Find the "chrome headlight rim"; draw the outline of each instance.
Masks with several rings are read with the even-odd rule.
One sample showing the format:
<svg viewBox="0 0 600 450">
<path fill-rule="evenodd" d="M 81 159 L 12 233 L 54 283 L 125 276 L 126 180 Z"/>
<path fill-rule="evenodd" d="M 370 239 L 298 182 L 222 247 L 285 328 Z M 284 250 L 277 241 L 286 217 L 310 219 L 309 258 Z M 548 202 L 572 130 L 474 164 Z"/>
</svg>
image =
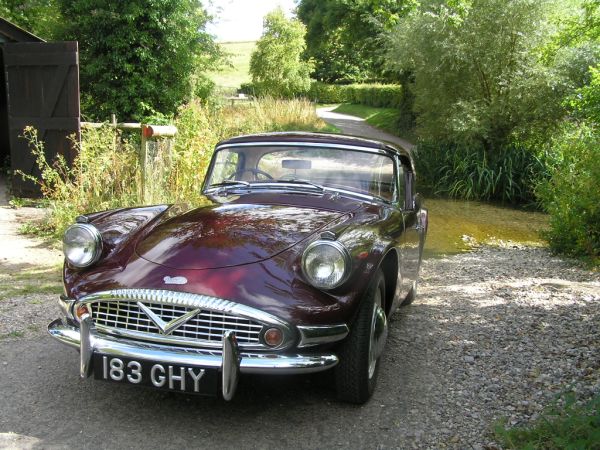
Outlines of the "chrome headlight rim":
<svg viewBox="0 0 600 450">
<path fill-rule="evenodd" d="M 63 253 L 68 264 L 73 267 L 80 269 L 89 267 L 97 262 L 102 254 L 103 244 L 101 235 L 98 229 L 92 225 L 87 223 L 75 223 L 67 228 L 63 236 Z M 94 251 L 91 259 L 84 264 L 75 262 L 69 259 L 65 250 L 65 238 L 68 232 L 74 229 L 82 229 L 89 233 L 94 243 Z"/>
<path fill-rule="evenodd" d="M 351 258 L 349 253 L 345 246 L 338 241 L 326 240 L 316 240 L 307 246 L 303 253 L 301 261 L 301 267 L 303 275 L 310 285 L 316 288 L 324 290 L 331 290 L 340 286 L 346 282 L 351 272 Z M 319 246 L 330 246 L 340 253 L 344 262 L 344 273 L 336 283 L 331 285 L 326 285 L 316 282 L 306 269 L 306 260 L 311 250 Z"/>
</svg>

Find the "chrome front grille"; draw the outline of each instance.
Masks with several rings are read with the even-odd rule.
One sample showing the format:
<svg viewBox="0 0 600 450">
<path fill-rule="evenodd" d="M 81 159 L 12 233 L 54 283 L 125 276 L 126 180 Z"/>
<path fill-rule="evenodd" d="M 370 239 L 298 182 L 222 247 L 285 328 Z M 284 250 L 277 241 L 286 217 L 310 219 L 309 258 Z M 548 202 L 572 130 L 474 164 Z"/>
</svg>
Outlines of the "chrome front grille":
<svg viewBox="0 0 600 450">
<path fill-rule="evenodd" d="M 130 339 L 189 348 L 193 347 L 214 350 L 221 350 L 223 337 L 226 331 L 233 331 L 241 350 L 248 351 L 280 350 L 291 347 L 297 335 L 288 323 L 267 312 L 238 303 L 205 295 L 165 290 L 145 289 L 116 289 L 88 294 L 77 301 L 73 308 L 77 309 L 78 305 L 85 306 L 88 310 L 97 332 Z M 262 340 L 262 331 L 273 327 L 280 329 L 283 333 L 283 342 L 275 348 L 269 347 Z"/>
<path fill-rule="evenodd" d="M 201 310 L 198 314 L 176 329 L 168 334 L 186 339 L 208 342 L 221 343 L 224 332 L 229 330 L 234 331 L 239 344 L 258 344 L 262 325 L 245 318 L 207 310 Z M 107 301 L 90 304 L 93 322 L 97 325 L 118 329 L 139 332 L 161 334 L 161 330 L 153 322 L 140 308 L 136 302 L 126 301 Z M 187 307 L 144 302 L 145 306 L 149 308 L 159 317 L 166 322 L 176 319 L 193 310 Z"/>
</svg>

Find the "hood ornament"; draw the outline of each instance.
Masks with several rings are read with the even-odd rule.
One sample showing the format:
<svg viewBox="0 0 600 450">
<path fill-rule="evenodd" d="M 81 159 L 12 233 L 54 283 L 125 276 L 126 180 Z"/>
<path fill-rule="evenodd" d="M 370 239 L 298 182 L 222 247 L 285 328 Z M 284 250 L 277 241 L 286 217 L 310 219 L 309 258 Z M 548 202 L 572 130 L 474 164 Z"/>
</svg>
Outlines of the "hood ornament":
<svg viewBox="0 0 600 450">
<path fill-rule="evenodd" d="M 188 283 L 188 281 L 186 277 L 180 276 L 170 277 L 172 276 L 166 276 L 163 278 L 164 284 L 183 285 Z"/>
</svg>

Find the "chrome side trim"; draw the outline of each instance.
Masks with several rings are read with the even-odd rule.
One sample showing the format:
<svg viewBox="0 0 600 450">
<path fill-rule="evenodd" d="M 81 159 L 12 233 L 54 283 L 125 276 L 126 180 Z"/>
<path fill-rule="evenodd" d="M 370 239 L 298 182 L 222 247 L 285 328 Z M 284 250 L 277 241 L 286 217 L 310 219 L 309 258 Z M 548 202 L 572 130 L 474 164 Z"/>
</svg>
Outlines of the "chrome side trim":
<svg viewBox="0 0 600 450">
<path fill-rule="evenodd" d="M 284 337 L 282 344 L 272 350 L 280 350 L 290 347 L 296 339 L 296 332 L 291 325 L 275 316 L 258 309 L 226 300 L 205 295 L 174 291 L 149 289 L 114 289 L 116 290 L 102 291 L 84 296 L 78 300 L 77 304 L 88 304 L 103 301 L 128 301 L 132 302 L 145 301 L 169 305 L 203 309 L 241 316 L 248 319 L 257 321 L 268 326 L 274 326 L 282 330 Z M 102 327 L 102 331 L 117 335 L 151 339 L 153 335 L 149 333 L 142 334 L 131 331 Z M 176 340 L 183 344 L 195 344 L 181 339 L 172 339 L 155 335 L 157 341 Z"/>
<path fill-rule="evenodd" d="M 152 361 L 160 363 L 188 365 L 198 367 L 218 369 L 222 368 L 222 357 L 221 352 L 207 350 L 175 347 L 113 338 L 109 336 L 99 335 L 91 330 L 94 352 L 110 355 Z M 327 370 L 335 366 L 339 362 L 338 357 L 334 353 L 302 354 L 294 354 L 284 355 L 276 353 L 256 354 L 240 353 L 240 372 L 255 374 L 299 374 L 317 372 Z M 51 336 L 64 344 L 76 349 L 80 348 L 80 329 L 64 324 L 58 319 L 48 325 L 48 331 Z"/>
<path fill-rule="evenodd" d="M 349 327 L 345 324 L 336 324 L 338 325 L 315 326 L 297 326 L 300 333 L 300 341 L 297 348 L 303 348 L 317 345 L 330 343 L 339 341 L 345 338 L 349 332 Z"/>
</svg>

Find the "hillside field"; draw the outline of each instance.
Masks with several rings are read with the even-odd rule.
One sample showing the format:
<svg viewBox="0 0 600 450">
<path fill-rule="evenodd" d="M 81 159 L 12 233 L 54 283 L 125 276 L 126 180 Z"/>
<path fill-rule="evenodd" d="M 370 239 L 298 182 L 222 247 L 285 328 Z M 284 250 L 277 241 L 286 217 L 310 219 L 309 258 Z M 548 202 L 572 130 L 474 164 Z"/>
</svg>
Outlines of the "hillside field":
<svg viewBox="0 0 600 450">
<path fill-rule="evenodd" d="M 250 57 L 256 45 L 255 41 L 247 42 L 229 42 L 220 44 L 229 55 L 229 59 L 233 67 L 226 67 L 219 71 L 209 73 L 209 77 L 214 81 L 217 87 L 225 91 L 233 91 L 239 88 L 242 83 L 246 83 L 251 81 L 249 73 Z"/>
</svg>

